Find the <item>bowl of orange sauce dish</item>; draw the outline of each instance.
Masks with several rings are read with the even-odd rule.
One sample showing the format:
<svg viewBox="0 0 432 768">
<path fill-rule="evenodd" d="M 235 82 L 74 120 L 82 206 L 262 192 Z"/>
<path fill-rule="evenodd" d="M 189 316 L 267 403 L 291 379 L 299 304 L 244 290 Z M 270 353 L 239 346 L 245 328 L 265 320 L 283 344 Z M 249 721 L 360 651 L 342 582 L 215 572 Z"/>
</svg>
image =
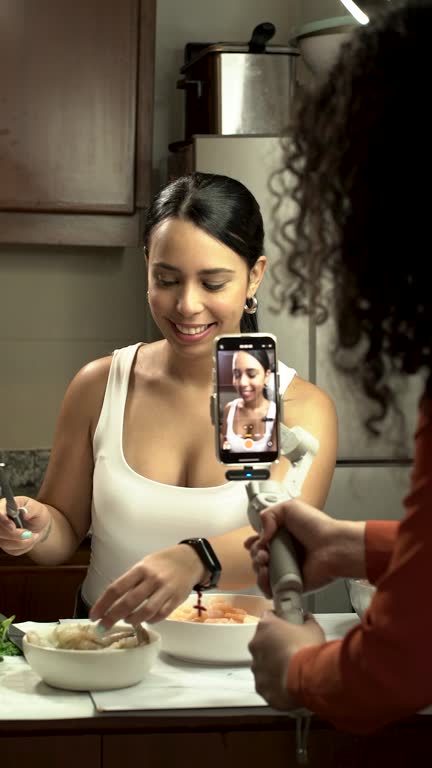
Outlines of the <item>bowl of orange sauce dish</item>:
<svg viewBox="0 0 432 768">
<path fill-rule="evenodd" d="M 208 593 L 201 598 L 200 606 L 195 592 L 164 620 L 153 625 L 161 637 L 162 651 L 182 660 L 194 663 L 227 665 L 236 664 L 247 664 L 251 662 L 251 656 L 247 648 L 255 633 L 257 624 L 264 611 L 273 607 L 273 603 L 263 596 L 250 594 Z"/>
</svg>

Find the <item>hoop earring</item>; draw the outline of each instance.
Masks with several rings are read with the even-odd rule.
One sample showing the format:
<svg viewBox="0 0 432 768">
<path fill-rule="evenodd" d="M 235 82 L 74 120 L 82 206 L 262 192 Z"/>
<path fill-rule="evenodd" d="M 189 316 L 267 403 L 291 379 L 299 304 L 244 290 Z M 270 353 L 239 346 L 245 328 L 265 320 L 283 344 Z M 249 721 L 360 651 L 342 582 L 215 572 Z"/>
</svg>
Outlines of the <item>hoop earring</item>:
<svg viewBox="0 0 432 768">
<path fill-rule="evenodd" d="M 244 306 L 244 310 L 247 314 L 252 315 L 256 313 L 257 311 L 258 306 L 258 302 L 257 297 L 253 296 L 251 297 L 246 299 L 246 302 Z"/>
</svg>

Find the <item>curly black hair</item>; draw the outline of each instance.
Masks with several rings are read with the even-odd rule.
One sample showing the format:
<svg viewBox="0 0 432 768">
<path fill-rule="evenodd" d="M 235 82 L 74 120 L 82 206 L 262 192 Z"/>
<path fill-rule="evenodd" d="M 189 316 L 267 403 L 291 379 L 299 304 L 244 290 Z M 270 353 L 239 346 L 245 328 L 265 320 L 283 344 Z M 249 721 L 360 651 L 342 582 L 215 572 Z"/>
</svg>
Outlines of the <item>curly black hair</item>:
<svg viewBox="0 0 432 768">
<path fill-rule="evenodd" d="M 389 378 L 396 372 L 406 374 L 425 372 L 427 392 L 432 393 L 432 304 L 428 274 L 431 254 L 432 210 L 430 193 L 432 182 L 432 124 L 429 105 L 431 58 L 432 3 L 419 1 L 393 4 L 365 26 L 354 29 L 327 78 L 303 95 L 290 130 L 286 167 L 294 176 L 295 217 L 284 226 L 284 237 L 289 243 L 288 266 L 290 277 L 283 296 L 289 299 L 291 313 L 311 313 L 319 325 L 333 312 L 337 330 L 336 366 L 347 369 L 361 381 L 365 393 L 378 404 L 377 414 L 368 422 L 373 431 L 395 400 Z"/>
</svg>

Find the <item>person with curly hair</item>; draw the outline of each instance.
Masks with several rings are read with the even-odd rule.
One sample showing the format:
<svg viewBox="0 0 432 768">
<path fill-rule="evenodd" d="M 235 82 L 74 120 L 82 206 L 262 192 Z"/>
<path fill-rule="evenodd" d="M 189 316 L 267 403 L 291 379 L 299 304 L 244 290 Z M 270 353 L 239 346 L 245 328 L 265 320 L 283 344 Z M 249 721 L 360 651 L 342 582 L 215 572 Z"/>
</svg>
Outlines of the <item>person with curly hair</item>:
<svg viewBox="0 0 432 768">
<path fill-rule="evenodd" d="M 340 354 L 349 353 L 351 375 L 360 382 L 373 408 L 366 428 L 379 433 L 386 415 L 402 414 L 391 382 L 395 375 L 405 378 L 416 373 L 424 378 L 424 390 L 419 403 L 410 491 L 404 500 L 405 515 L 400 522 L 335 520 L 309 504 L 293 500 L 276 505 L 262 512 L 263 533 L 246 541 L 261 586 L 268 595 L 268 543 L 278 527 L 285 526 L 305 549 L 304 588 L 311 591 L 341 577 L 367 578 L 377 587 L 371 604 L 361 621 L 341 640 L 326 642 L 319 624 L 309 615 L 302 626 L 294 626 L 267 612 L 250 645 L 257 691 L 276 709 L 305 707 L 344 730 L 367 733 L 419 711 L 432 703 L 432 614 L 424 604 L 425 587 L 432 581 L 432 310 L 428 272 L 430 243 L 430 202 L 426 187 L 432 175 L 431 122 L 426 96 L 429 86 L 432 4 L 428 2 L 393 3 L 364 27 L 358 27 L 342 50 L 327 79 L 307 94 L 295 117 L 287 167 L 295 176 L 294 198 L 299 205 L 293 226 L 286 228 L 292 241 L 288 262 L 291 279 L 291 311 L 311 313 L 319 324 L 333 312 L 337 332 L 336 365 L 347 367 Z"/>
</svg>

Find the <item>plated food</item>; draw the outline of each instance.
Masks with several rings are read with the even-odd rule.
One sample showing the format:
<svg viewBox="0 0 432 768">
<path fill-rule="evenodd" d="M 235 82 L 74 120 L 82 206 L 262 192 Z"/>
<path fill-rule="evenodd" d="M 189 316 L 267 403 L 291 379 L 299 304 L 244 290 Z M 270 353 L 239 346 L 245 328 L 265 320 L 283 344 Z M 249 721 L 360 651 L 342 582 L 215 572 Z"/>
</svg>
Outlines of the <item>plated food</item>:
<svg viewBox="0 0 432 768">
<path fill-rule="evenodd" d="M 251 660 L 248 645 L 256 630 L 256 625 L 264 610 L 273 607 L 273 603 L 261 595 L 218 593 L 205 595 L 201 603 L 206 610 L 198 617 L 197 596 L 195 592 L 163 621 L 153 625 L 162 637 L 162 651 L 182 660 L 195 663 L 217 665 L 249 664 Z"/>
<path fill-rule="evenodd" d="M 150 642 L 150 636 L 147 630 L 140 625 L 136 627 L 127 627 L 106 633 L 100 633 L 95 624 L 85 623 L 64 623 L 56 626 L 47 634 L 32 630 L 27 633 L 27 641 L 32 644 L 44 647 L 68 650 L 93 650 L 98 651 L 110 649 L 122 649 L 136 647 Z"/>
<path fill-rule="evenodd" d="M 68 690 L 83 691 L 110 690 L 132 686 L 140 682 L 151 669 L 160 651 L 161 641 L 159 633 L 152 629 L 140 628 L 137 633 L 130 625 L 120 621 L 109 632 L 101 634 L 89 623 L 66 623 L 27 632 L 23 639 L 23 647 L 24 655 L 28 663 L 44 682 L 54 687 Z"/>
<path fill-rule="evenodd" d="M 224 597 L 214 596 L 209 596 L 208 600 L 201 601 L 200 605 L 196 604 L 184 603 L 172 612 L 167 618 L 171 620 L 199 623 L 226 624 L 239 624 L 250 623 L 255 624 L 259 621 L 258 617 L 247 613 L 247 609 L 238 607 L 234 605 Z"/>
</svg>

